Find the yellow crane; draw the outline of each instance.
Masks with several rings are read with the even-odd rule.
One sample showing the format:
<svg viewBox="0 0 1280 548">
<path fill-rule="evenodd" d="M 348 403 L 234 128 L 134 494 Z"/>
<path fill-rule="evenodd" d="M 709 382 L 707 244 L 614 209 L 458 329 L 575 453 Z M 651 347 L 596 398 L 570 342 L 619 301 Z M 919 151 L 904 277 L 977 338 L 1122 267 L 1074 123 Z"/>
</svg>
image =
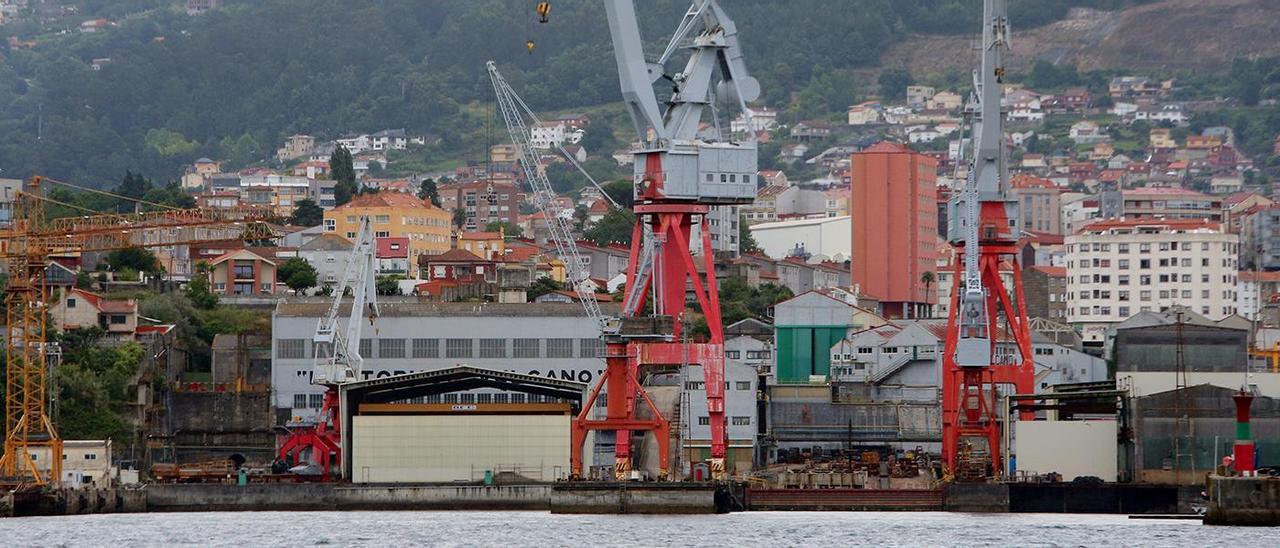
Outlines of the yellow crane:
<svg viewBox="0 0 1280 548">
<path fill-rule="evenodd" d="M 49 367 L 46 358 L 48 347 L 46 321 L 49 295 L 43 278 L 50 253 L 107 251 L 127 248 L 180 245 L 230 239 L 257 240 L 273 237 L 273 229 L 265 223 L 272 212 L 253 209 L 183 209 L 137 200 L 133 200 L 156 210 L 127 214 L 101 213 L 43 196 L 42 185 L 48 183 L 130 199 L 45 178 L 32 177 L 16 197 L 13 222 L 3 248 L 10 278 L 4 291 L 7 325 L 5 344 L 5 428 L 4 453 L 0 460 L 0 483 L 29 483 L 39 485 L 56 483 L 61 476 L 62 441 L 47 411 Z M 86 215 L 45 220 L 46 203 L 86 211 Z M 32 449 L 49 448 L 49 470 L 42 473 L 32 455 Z"/>
</svg>

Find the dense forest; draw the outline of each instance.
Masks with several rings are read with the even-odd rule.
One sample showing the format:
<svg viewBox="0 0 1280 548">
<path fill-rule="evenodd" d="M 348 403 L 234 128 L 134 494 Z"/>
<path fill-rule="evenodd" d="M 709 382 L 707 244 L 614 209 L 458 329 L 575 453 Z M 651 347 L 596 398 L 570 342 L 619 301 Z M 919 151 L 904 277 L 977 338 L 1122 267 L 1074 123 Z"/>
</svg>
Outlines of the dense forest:
<svg viewBox="0 0 1280 548">
<path fill-rule="evenodd" d="M 98 15 L 116 18 L 116 26 L 94 34 L 17 24 L 0 27 L 0 38 L 36 39 L 37 47 L 0 50 L 0 168 L 8 178 L 38 173 L 89 184 L 107 186 L 131 170 L 161 180 L 177 177 L 183 165 L 200 156 L 216 157 L 238 167 L 268 158 L 284 137 L 298 131 L 329 139 L 343 133 L 401 127 L 436 138 L 419 161 L 424 166 L 443 158 L 479 158 L 484 148 L 489 88 L 483 62 L 493 58 L 532 107 L 544 111 L 596 108 L 616 101 L 616 71 L 600 2 L 556 2 L 549 24 L 538 24 L 531 0 L 464 0 L 349 2 L 334 0 L 241 0 L 199 17 L 187 17 L 178 2 L 159 0 L 78 0 L 80 19 Z M 976 31 L 982 3 L 965 0 L 841 0 L 841 10 L 822 0 L 734 0 L 727 3 L 739 26 L 753 74 L 763 83 L 764 103 L 803 115 L 838 112 L 856 99 L 854 70 L 873 67 L 886 47 L 912 33 L 963 33 Z M 1012 19 L 1024 28 L 1053 21 L 1074 6 L 1113 8 L 1140 2 L 1132 0 L 1010 0 Z M 652 52 L 660 51 L 687 4 L 687 0 L 644 0 L 640 19 Z M 104 58 L 111 61 L 94 71 L 90 61 Z M 597 145 L 613 145 L 608 135 Z M 610 124 L 625 133 L 626 123 Z M 527 39 L 537 45 L 527 53 Z"/>
</svg>

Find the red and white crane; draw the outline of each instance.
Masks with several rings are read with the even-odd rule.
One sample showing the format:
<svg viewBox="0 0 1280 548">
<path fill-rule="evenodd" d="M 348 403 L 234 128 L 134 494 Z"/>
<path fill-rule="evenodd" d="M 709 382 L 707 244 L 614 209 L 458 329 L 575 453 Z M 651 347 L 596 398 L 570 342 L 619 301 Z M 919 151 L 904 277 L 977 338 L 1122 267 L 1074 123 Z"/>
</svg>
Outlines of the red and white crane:
<svg viewBox="0 0 1280 548">
<path fill-rule="evenodd" d="M 361 220 L 354 244 L 326 315 L 320 318 L 313 339 L 314 362 L 311 383 L 325 387 L 323 403 L 314 425 L 294 428 L 278 450 L 278 459 L 296 465 L 294 469 L 306 471 L 309 467 L 305 460 L 318 467 L 323 477 L 330 478 L 333 468 L 341 468 L 342 446 L 341 418 L 339 414 L 339 386 L 360 379 L 364 360 L 359 351 L 359 345 L 366 315 L 371 326 L 379 315 L 376 287 L 376 241 L 371 219 L 365 215 Z M 352 297 L 345 329 L 339 323 L 341 308 L 348 291 Z"/>
<path fill-rule="evenodd" d="M 997 406 L 999 389 L 1028 393 L 1034 392 L 1034 362 L 1016 247 L 1022 232 L 1017 198 L 1011 194 L 1008 176 L 1008 154 L 1004 138 L 1002 105 L 1005 52 L 1010 48 L 1006 0 L 984 0 L 981 68 L 974 75 L 974 91 L 966 108 L 972 141 L 966 184 L 948 203 L 948 237 L 955 249 L 954 278 L 964 283 L 953 291 L 943 358 L 943 458 L 946 474 L 962 481 L 1002 475 L 1001 426 Z M 1000 263 L 1013 262 L 1013 288 L 1006 287 L 1000 275 Z M 1012 340 L 1017 352 L 998 356 L 996 348 L 1001 339 Z"/>
</svg>

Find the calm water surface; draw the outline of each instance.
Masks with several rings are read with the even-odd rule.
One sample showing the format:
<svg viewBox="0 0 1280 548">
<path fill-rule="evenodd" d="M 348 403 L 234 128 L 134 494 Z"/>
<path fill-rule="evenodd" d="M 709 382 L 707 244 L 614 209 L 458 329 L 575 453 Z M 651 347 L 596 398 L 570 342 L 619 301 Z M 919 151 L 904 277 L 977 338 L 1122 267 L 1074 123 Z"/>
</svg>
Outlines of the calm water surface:
<svg viewBox="0 0 1280 548">
<path fill-rule="evenodd" d="M 1128 520 L 1126 516 L 1037 514 L 869 513 L 752 512 L 718 516 L 571 516 L 532 512 L 258 512 L 242 513 L 134 514 L 0 519 L 0 546 L 226 546 L 249 547 L 292 546 L 590 546 L 798 546 L 832 548 L 843 546 L 924 547 L 947 546 L 1078 546 L 1087 547 L 1242 546 L 1251 548 L 1280 547 L 1280 528 L 1207 527 L 1194 520 Z"/>
</svg>

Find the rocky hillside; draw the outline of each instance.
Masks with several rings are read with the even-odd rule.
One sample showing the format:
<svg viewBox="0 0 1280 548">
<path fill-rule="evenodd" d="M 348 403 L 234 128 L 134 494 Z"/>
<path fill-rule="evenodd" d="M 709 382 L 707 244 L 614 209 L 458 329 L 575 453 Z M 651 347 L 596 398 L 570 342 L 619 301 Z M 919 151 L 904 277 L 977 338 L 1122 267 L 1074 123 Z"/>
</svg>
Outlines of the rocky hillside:
<svg viewBox="0 0 1280 548">
<path fill-rule="evenodd" d="M 1081 70 L 1113 69 L 1192 70 L 1226 70 L 1233 58 L 1244 56 L 1280 56 L 1280 5 L 1274 0 L 1162 0 L 1157 2 L 1112 12 L 1081 8 L 1074 9 L 1062 20 L 1033 29 L 1018 32 L 1018 21 L 1011 22 L 1014 29 L 1013 56 L 1009 61 L 1011 69 L 1017 71 L 1037 60 L 1077 64 Z M 947 73 L 972 62 L 974 36 L 936 36 L 919 36 L 897 43 L 882 56 L 882 67 L 905 66 L 914 74 Z"/>
</svg>

